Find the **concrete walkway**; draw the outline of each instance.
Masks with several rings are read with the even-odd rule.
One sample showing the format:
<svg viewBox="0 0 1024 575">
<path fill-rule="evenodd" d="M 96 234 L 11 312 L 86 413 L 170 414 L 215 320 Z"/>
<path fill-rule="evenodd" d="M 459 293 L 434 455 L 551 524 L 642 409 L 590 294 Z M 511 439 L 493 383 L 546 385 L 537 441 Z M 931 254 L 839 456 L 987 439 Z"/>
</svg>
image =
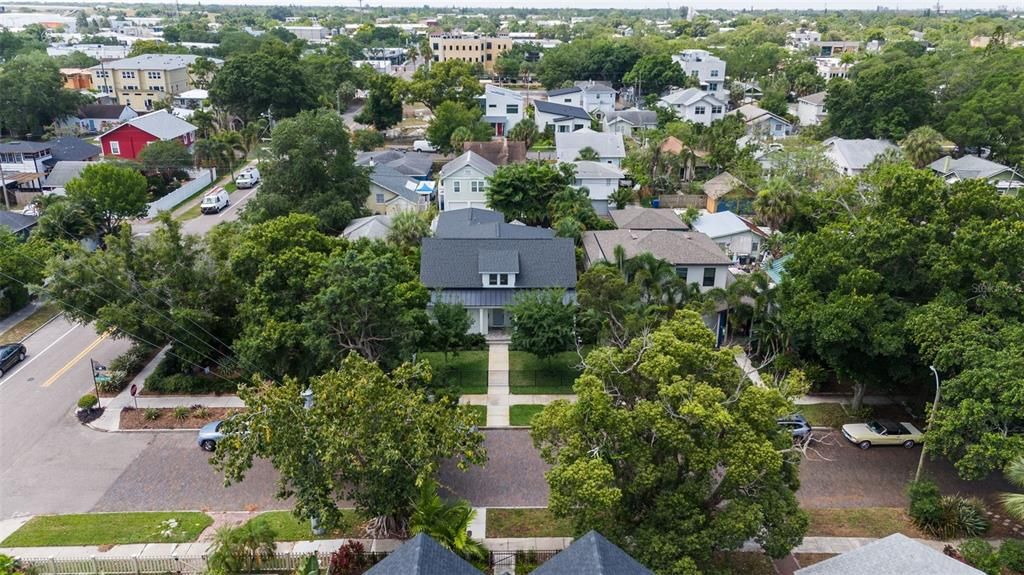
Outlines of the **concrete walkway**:
<svg viewBox="0 0 1024 575">
<path fill-rule="evenodd" d="M 38 309 L 42 305 L 37 301 L 32 301 L 19 310 L 0 320 L 0 335 L 2 335 L 27 318 Z"/>
<path fill-rule="evenodd" d="M 509 425 L 509 407 L 510 403 L 509 382 L 509 347 L 507 343 L 494 343 L 488 345 L 488 390 L 486 403 L 487 407 L 487 414 L 486 423 L 488 427 L 504 427 Z"/>
</svg>

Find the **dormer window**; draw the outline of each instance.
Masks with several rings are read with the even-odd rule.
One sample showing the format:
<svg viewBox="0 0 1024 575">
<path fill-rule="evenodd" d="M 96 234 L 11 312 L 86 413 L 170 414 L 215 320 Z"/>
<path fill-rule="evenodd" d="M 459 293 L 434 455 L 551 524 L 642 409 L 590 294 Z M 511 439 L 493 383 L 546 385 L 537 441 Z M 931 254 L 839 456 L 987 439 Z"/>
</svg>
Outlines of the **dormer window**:
<svg viewBox="0 0 1024 575">
<path fill-rule="evenodd" d="M 488 274 L 488 286 L 508 286 L 509 282 L 509 274 L 502 273 L 500 274 Z"/>
</svg>

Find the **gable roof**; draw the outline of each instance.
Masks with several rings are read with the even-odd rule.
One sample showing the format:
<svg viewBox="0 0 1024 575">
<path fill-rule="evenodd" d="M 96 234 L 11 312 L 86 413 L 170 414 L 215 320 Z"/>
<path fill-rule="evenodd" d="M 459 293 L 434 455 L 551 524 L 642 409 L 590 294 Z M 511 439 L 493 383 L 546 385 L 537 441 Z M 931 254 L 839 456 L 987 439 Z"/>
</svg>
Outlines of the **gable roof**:
<svg viewBox="0 0 1024 575">
<path fill-rule="evenodd" d="M 574 86 L 565 88 L 561 88 L 548 91 L 547 94 L 548 97 L 555 97 L 567 94 L 575 93 L 579 93 L 583 91 L 581 87 L 574 85 Z"/>
<path fill-rule="evenodd" d="M 745 123 L 749 124 L 761 122 L 769 118 L 773 118 L 781 122 L 791 125 L 791 122 L 777 115 L 754 104 L 746 104 L 727 113 L 727 115 L 738 115 L 742 117 Z"/>
<path fill-rule="evenodd" d="M 442 212 L 438 217 L 435 227 L 435 236 L 441 238 L 466 239 L 470 238 L 485 239 L 549 239 L 555 236 L 554 231 L 548 228 L 535 227 L 512 223 L 506 223 L 504 215 L 500 212 L 479 208 L 464 208 Z"/>
<path fill-rule="evenodd" d="M 590 261 L 615 261 L 615 246 L 622 246 L 627 259 L 646 253 L 675 265 L 729 265 L 732 261 L 715 242 L 705 234 L 691 231 L 667 230 L 641 230 L 619 229 L 617 230 L 585 231 L 582 243 Z"/>
<path fill-rule="evenodd" d="M 366 217 L 358 218 L 351 221 L 342 232 L 342 236 L 351 240 L 356 240 L 364 238 L 371 239 L 385 239 L 388 235 L 391 229 L 391 223 L 392 217 L 387 215 L 374 215 Z"/>
<path fill-rule="evenodd" d="M 572 163 L 576 166 L 575 175 L 576 179 L 621 179 L 625 176 L 624 172 L 611 165 L 604 163 L 592 161 L 576 161 Z"/>
<path fill-rule="evenodd" d="M 697 88 L 685 88 L 687 89 L 673 91 L 659 99 L 663 102 L 673 106 L 679 105 L 690 106 L 702 100 L 710 100 L 712 104 L 724 106 L 724 102 L 719 99 L 712 94 L 701 90 Z"/>
<path fill-rule="evenodd" d="M 595 531 L 591 531 L 575 541 L 571 545 L 554 556 L 532 572 L 535 575 L 653 575 L 653 572 L 642 565 L 617 546 Z"/>
<path fill-rule="evenodd" d="M 897 533 L 797 571 L 796 575 L 859 575 L 863 574 L 880 575 L 982 575 L 983 572 L 954 559 L 931 547 Z"/>
<path fill-rule="evenodd" d="M 80 138 L 68 136 L 54 139 L 50 141 L 52 157 L 53 162 L 68 161 L 82 161 L 99 156 L 103 152 L 100 147 L 87 142 Z"/>
<path fill-rule="evenodd" d="M 721 198 L 739 186 L 746 187 L 742 181 L 726 171 L 705 182 L 704 187 L 704 193 L 708 198 L 715 199 Z"/>
<path fill-rule="evenodd" d="M 52 148 L 52 143 L 48 141 L 44 142 L 34 142 L 19 140 L 14 141 L 0 142 L 0 152 L 7 153 L 35 153 Z"/>
<path fill-rule="evenodd" d="M 617 92 L 607 84 L 597 81 L 591 80 L 585 80 L 581 81 L 576 81 L 575 86 L 581 89 L 585 93 L 601 94 L 602 93 L 606 94 L 610 93 L 615 94 Z"/>
<path fill-rule="evenodd" d="M 713 239 L 729 236 L 745 232 L 752 232 L 765 237 L 765 234 L 755 226 L 750 225 L 742 218 L 730 211 L 724 211 L 720 212 L 701 214 L 693 223 L 693 228 Z"/>
<path fill-rule="evenodd" d="M 624 158 L 626 154 L 622 134 L 606 132 L 597 132 L 589 128 L 585 128 L 572 132 L 556 133 L 555 137 L 556 153 L 561 161 L 575 161 L 578 151 L 586 147 L 594 149 L 600 158 Z"/>
<path fill-rule="evenodd" d="M 802 102 L 813 105 L 818 106 L 824 106 L 827 95 L 827 91 L 822 91 L 817 93 L 807 95 L 802 97 L 798 99 L 798 102 Z"/>
<path fill-rule="evenodd" d="M 478 269 L 480 273 L 513 273 L 518 274 L 520 270 L 519 263 L 519 252 L 513 249 L 499 250 L 481 249 L 478 255 Z"/>
<path fill-rule="evenodd" d="M 77 117 L 85 119 L 96 119 L 117 120 L 128 106 L 124 105 L 110 104 L 88 104 L 80 107 L 77 112 Z"/>
<path fill-rule="evenodd" d="M 557 116 L 556 120 L 559 119 L 570 119 L 568 118 L 591 120 L 591 116 L 587 111 L 580 107 L 539 100 L 535 100 L 533 103 L 538 112 L 551 114 Z"/>
<path fill-rule="evenodd" d="M 625 122 L 635 126 L 639 126 L 657 124 L 657 113 L 651 110 L 641 110 L 634 107 L 629 109 L 608 112 L 605 117 L 606 123 L 611 124 L 614 122 Z"/>
<path fill-rule="evenodd" d="M 525 97 L 521 92 L 498 86 L 491 84 L 487 84 L 485 87 L 485 98 L 487 94 L 492 94 L 515 98 L 521 100 Z"/>
<path fill-rule="evenodd" d="M 524 142 L 520 141 L 514 141 L 504 138 L 500 140 L 481 142 L 464 142 L 463 147 L 464 151 L 473 152 L 483 157 L 496 166 L 500 166 L 505 165 L 524 162 L 527 157 L 527 150 Z"/>
<path fill-rule="evenodd" d="M 505 238 L 485 239 L 423 238 L 421 250 L 420 279 L 427 288 L 461 288 L 482 289 L 481 278 L 481 253 L 506 252 L 516 252 L 519 269 L 515 282 L 515 288 L 574 288 L 576 283 L 575 260 L 575 250 L 573 240 L 568 238 L 524 239 L 511 239 Z M 504 263 L 508 263 L 510 256 L 502 256 Z"/>
<path fill-rule="evenodd" d="M 993 177 L 1007 171 L 1011 171 L 1010 167 L 973 155 L 967 155 L 953 160 L 949 155 L 939 159 L 927 166 L 939 174 L 945 176 L 954 175 L 961 179 L 985 179 Z"/>
<path fill-rule="evenodd" d="M 356 165 L 386 165 L 403 174 L 415 177 L 425 177 L 429 174 L 433 164 L 431 155 L 418 152 L 407 152 L 399 150 L 383 150 L 379 151 L 361 152 L 357 154 Z"/>
<path fill-rule="evenodd" d="M 443 178 L 449 176 L 460 169 L 466 166 L 470 166 L 481 172 L 486 176 L 492 175 L 496 169 L 495 165 L 482 156 L 471 151 L 467 151 L 443 166 L 440 171 L 440 177 Z"/>
<path fill-rule="evenodd" d="M 416 184 L 413 180 L 388 165 L 387 164 L 373 166 L 369 174 L 369 178 L 372 183 L 393 193 L 413 203 L 417 203 L 419 200 L 417 193 L 415 192 Z"/>
<path fill-rule="evenodd" d="M 421 533 L 404 543 L 380 562 L 366 572 L 366 575 L 481 575 L 480 571 L 451 551 L 447 550 L 427 535 Z"/>
<path fill-rule="evenodd" d="M 617 227 L 621 229 L 646 230 L 658 229 L 669 230 L 690 230 L 674 211 L 667 209 L 646 208 L 635 206 L 628 206 L 624 209 L 618 210 L 609 210 L 609 215 Z"/>
<path fill-rule="evenodd" d="M 863 170 L 879 155 L 890 149 L 897 148 L 892 143 L 886 140 L 872 139 L 845 139 L 833 137 L 822 142 L 826 149 L 831 149 L 843 166 L 855 170 Z"/>
<path fill-rule="evenodd" d="M 100 135 L 101 139 L 118 130 L 122 129 L 126 126 L 133 126 L 162 140 L 168 140 L 180 137 L 197 130 L 197 127 L 165 110 L 160 110 L 134 118 Z"/>
<path fill-rule="evenodd" d="M 35 216 L 26 215 L 10 211 L 0 210 L 0 226 L 7 228 L 13 233 L 17 233 L 26 229 L 33 227 L 37 222 L 38 218 Z"/>
<path fill-rule="evenodd" d="M 81 161 L 68 161 L 66 160 L 57 162 L 46 178 L 42 185 L 45 188 L 50 188 L 63 187 L 71 180 L 77 177 L 91 162 Z"/>
</svg>

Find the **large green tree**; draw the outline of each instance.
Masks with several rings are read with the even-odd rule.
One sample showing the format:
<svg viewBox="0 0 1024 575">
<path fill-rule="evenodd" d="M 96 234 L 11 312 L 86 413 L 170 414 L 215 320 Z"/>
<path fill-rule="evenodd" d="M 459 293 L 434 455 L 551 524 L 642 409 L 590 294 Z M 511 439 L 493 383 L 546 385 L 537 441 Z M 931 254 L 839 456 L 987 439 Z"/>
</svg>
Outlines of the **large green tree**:
<svg viewBox="0 0 1024 575">
<path fill-rule="evenodd" d="M 222 428 L 226 435 L 213 458 L 214 465 L 225 474 L 226 483 L 241 482 L 257 458 L 269 460 L 280 474 L 278 496 L 293 499 L 295 516 L 305 519 L 318 518 L 328 528 L 342 524 L 341 506 L 352 504 L 365 516 L 374 517 L 372 535 L 382 536 L 403 531 L 420 484 L 430 479 L 444 460 L 454 459 L 462 469 L 485 461 L 482 435 L 475 430 L 473 416 L 467 407 L 430 400 L 425 385 L 431 378 L 426 364 L 404 365 L 389 373 L 354 353 L 343 360 L 338 368 L 308 382 L 313 393 L 312 408 L 304 409 L 301 395 L 306 385 L 289 378 L 279 385 L 256 382 L 240 389 L 239 394 L 249 409 L 225 421 Z"/>
<path fill-rule="evenodd" d="M 0 135 L 23 137 L 27 135 L 40 136 L 46 126 L 72 112 L 91 99 L 73 91 L 65 89 L 56 63 L 43 52 L 18 55 L 0 66 Z"/>
<path fill-rule="evenodd" d="M 464 141 L 488 141 L 493 133 L 490 126 L 481 120 L 482 112 L 479 106 L 468 107 L 460 103 L 452 101 L 445 101 L 438 106 L 428 127 L 426 133 L 428 141 L 444 153 L 460 152 L 462 148 L 461 143 L 456 147 L 458 132 L 463 132 Z"/>
<path fill-rule="evenodd" d="M 513 164 L 499 167 L 487 181 L 486 195 L 489 207 L 503 213 L 509 221 L 517 219 L 531 225 L 541 224 L 547 221 L 550 203 L 555 194 L 572 184 L 574 166 L 570 164 L 554 165 L 537 161 L 532 161 L 521 164 Z"/>
<path fill-rule="evenodd" d="M 512 331 L 511 343 L 514 348 L 531 353 L 542 359 L 548 358 L 558 353 L 569 350 L 575 342 L 574 327 L 575 304 L 565 301 L 565 290 L 542 290 L 522 291 L 516 294 L 513 302 L 507 309 L 510 316 Z"/>
<path fill-rule="evenodd" d="M 459 103 L 466 107 L 480 107 L 475 99 L 485 91 L 478 78 L 477 67 L 473 64 L 458 59 L 435 63 L 428 67 L 424 66 L 417 68 L 408 87 L 411 100 L 421 102 L 434 112 L 444 102 Z"/>
<path fill-rule="evenodd" d="M 659 94 L 673 87 L 682 87 L 686 86 L 687 79 L 680 66 L 673 62 L 670 55 L 666 51 L 642 56 L 623 78 L 622 82 L 640 89 L 642 94 Z"/>
<path fill-rule="evenodd" d="M 95 229 L 101 237 L 115 233 L 121 225 L 131 219 L 141 217 L 147 213 L 148 185 L 146 178 L 134 168 L 103 162 L 89 165 L 75 178 L 68 182 L 66 188 L 69 199 L 82 207 L 94 224 Z"/>
<path fill-rule="evenodd" d="M 367 71 L 368 77 L 366 82 L 369 92 L 363 107 L 359 114 L 354 118 L 358 122 L 372 126 L 378 130 L 385 130 L 402 121 L 404 84 L 401 79 L 389 75 Z"/>
<path fill-rule="evenodd" d="M 271 159 L 263 171 L 265 178 L 260 190 L 247 207 L 243 217 L 249 221 L 260 222 L 293 212 L 301 212 L 314 215 L 319 219 L 321 230 L 339 234 L 351 219 L 363 213 L 365 200 L 369 193 L 368 176 L 354 164 L 354 153 L 350 146 L 349 132 L 342 118 L 333 111 L 325 110 L 303 111 L 294 118 L 280 122 L 273 131 L 270 147 Z"/>
<path fill-rule="evenodd" d="M 851 80 L 839 79 L 829 82 L 826 102 L 829 112 L 828 125 L 834 134 L 846 138 L 879 138 L 902 139 L 913 129 L 928 123 L 931 118 L 935 99 L 925 80 L 924 73 L 912 59 L 904 56 L 896 59 L 879 58 L 867 60 L 853 68 Z"/>
<path fill-rule="evenodd" d="M 554 401 L 534 418 L 531 434 L 544 459 L 554 466 L 546 475 L 551 490 L 549 506 L 557 516 L 570 518 L 578 534 L 595 528 L 659 574 L 693 574 L 708 569 L 717 551 L 737 549 L 753 538 L 773 557 L 783 557 L 801 541 L 808 522 L 796 499 L 797 463 L 789 436 L 780 431 L 775 419 L 786 414 L 792 406 L 777 390 L 751 385 L 736 366 L 732 351 L 715 349 L 715 337 L 695 312 L 681 312 L 648 335 L 634 339 L 623 349 L 608 347 L 595 349 L 585 360 L 585 370 L 574 386 L 577 402 Z"/>
<path fill-rule="evenodd" d="M 258 51 L 242 53 L 228 60 L 214 77 L 210 85 L 210 99 L 213 104 L 238 116 L 247 122 L 258 119 L 262 115 L 268 115 L 276 120 L 293 116 L 316 105 L 316 97 L 300 64 L 299 57 L 295 50 L 278 42 L 267 42 Z"/>
<path fill-rule="evenodd" d="M 169 180 L 175 173 L 186 169 L 192 166 L 194 162 L 192 155 L 186 147 L 178 140 L 154 141 L 145 147 L 138 153 L 138 158 L 145 170 L 160 174 L 165 180 Z"/>
</svg>

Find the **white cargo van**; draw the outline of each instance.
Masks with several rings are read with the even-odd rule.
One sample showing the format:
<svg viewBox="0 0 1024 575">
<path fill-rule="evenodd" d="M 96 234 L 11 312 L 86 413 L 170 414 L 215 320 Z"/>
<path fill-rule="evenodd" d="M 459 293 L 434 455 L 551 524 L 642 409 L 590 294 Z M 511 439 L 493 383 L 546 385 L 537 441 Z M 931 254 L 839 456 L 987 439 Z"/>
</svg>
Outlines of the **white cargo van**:
<svg viewBox="0 0 1024 575">
<path fill-rule="evenodd" d="M 239 189 L 251 188 L 259 184 L 260 180 L 260 174 L 257 168 L 247 168 L 238 175 L 235 180 L 236 187 Z"/>
<path fill-rule="evenodd" d="M 205 195 L 200 205 L 201 213 L 205 214 L 218 213 L 229 206 L 230 202 L 228 193 L 222 187 L 217 187 Z"/>
<path fill-rule="evenodd" d="M 415 140 L 413 143 L 413 150 L 419 152 L 436 152 L 437 148 L 430 144 L 429 140 Z"/>
</svg>

